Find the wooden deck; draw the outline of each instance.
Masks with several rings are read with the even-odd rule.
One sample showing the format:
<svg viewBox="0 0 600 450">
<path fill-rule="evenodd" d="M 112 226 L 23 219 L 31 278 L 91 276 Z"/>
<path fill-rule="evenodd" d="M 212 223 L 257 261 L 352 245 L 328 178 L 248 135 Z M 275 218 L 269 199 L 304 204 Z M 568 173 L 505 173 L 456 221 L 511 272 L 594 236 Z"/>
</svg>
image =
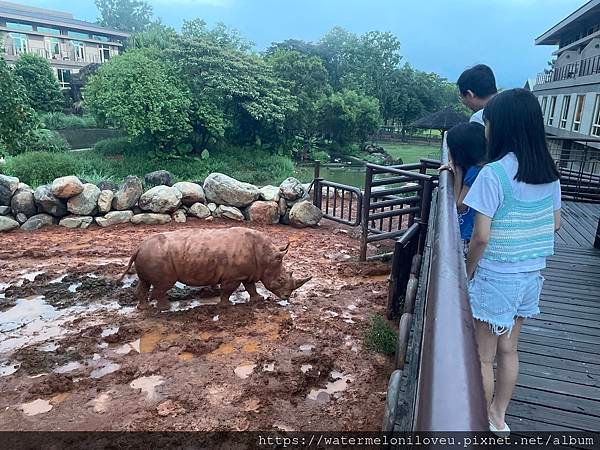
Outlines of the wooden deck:
<svg viewBox="0 0 600 450">
<path fill-rule="evenodd" d="M 563 205 L 562 224 L 556 243 L 556 255 L 548 259 L 548 268 L 542 273 L 546 279 L 540 301 L 541 316 L 525 321 L 521 334 L 519 346 L 520 364 L 520 375 L 513 399 L 509 407 L 507 421 L 513 431 L 600 431 L 600 251 L 592 248 L 600 214 L 600 205 L 566 202 Z"/>
</svg>

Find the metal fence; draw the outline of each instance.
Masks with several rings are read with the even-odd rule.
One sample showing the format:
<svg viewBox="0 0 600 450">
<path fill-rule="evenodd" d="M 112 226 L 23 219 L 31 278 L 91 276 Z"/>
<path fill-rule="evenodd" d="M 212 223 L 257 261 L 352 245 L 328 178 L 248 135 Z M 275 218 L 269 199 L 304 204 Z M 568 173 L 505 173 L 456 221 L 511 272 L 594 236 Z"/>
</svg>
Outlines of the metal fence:
<svg viewBox="0 0 600 450">
<path fill-rule="evenodd" d="M 595 56 L 562 66 L 554 68 L 554 69 L 538 74 L 536 82 L 538 84 L 543 84 L 592 75 L 600 73 L 600 56 Z"/>
</svg>

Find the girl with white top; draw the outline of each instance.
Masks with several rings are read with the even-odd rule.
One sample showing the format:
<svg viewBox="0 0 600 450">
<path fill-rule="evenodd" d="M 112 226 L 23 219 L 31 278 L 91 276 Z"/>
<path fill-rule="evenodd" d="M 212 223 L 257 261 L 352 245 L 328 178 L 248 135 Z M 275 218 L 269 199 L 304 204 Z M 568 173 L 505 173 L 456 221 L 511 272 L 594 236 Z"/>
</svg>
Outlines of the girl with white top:
<svg viewBox="0 0 600 450">
<path fill-rule="evenodd" d="M 505 421 L 505 414 L 517 380 L 519 367 L 517 348 L 519 333 L 524 319 L 539 314 L 539 301 L 543 280 L 540 271 L 546 267 L 546 258 L 554 253 L 554 234 L 560 225 L 561 196 L 558 170 L 547 148 L 541 108 L 534 95 L 522 88 L 502 92 L 491 99 L 484 112 L 489 163 L 484 166 L 463 202 L 477 212 L 467 257 L 468 289 L 475 325 L 491 432 L 506 435 L 511 431 Z M 493 362 L 497 363 L 496 380 L 494 384 Z"/>
</svg>

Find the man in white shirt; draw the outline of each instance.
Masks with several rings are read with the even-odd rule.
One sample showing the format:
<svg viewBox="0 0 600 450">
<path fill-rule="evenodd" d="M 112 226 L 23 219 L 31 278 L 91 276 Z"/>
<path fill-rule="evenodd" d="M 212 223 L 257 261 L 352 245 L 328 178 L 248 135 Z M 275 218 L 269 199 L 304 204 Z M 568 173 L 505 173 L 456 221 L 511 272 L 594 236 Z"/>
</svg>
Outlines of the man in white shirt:
<svg viewBox="0 0 600 450">
<path fill-rule="evenodd" d="M 459 95 L 462 103 L 474 112 L 470 120 L 471 122 L 475 122 L 485 126 L 483 118 L 483 111 L 486 105 L 497 92 L 496 82 L 494 74 L 490 67 L 483 64 L 479 64 L 463 72 L 457 82 L 459 90 Z"/>
</svg>

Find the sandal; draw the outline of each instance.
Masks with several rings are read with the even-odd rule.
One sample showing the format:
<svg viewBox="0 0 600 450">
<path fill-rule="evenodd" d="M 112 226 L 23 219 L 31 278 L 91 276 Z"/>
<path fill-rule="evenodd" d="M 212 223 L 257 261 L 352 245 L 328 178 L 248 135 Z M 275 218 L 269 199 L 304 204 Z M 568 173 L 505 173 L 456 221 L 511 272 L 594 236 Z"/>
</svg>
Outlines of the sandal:
<svg viewBox="0 0 600 450">
<path fill-rule="evenodd" d="M 490 419 L 489 424 L 489 430 L 494 434 L 499 437 L 507 437 L 509 436 L 511 431 L 509 427 L 505 422 L 504 428 L 500 429 L 496 428 L 496 427 L 492 422 Z"/>
</svg>

